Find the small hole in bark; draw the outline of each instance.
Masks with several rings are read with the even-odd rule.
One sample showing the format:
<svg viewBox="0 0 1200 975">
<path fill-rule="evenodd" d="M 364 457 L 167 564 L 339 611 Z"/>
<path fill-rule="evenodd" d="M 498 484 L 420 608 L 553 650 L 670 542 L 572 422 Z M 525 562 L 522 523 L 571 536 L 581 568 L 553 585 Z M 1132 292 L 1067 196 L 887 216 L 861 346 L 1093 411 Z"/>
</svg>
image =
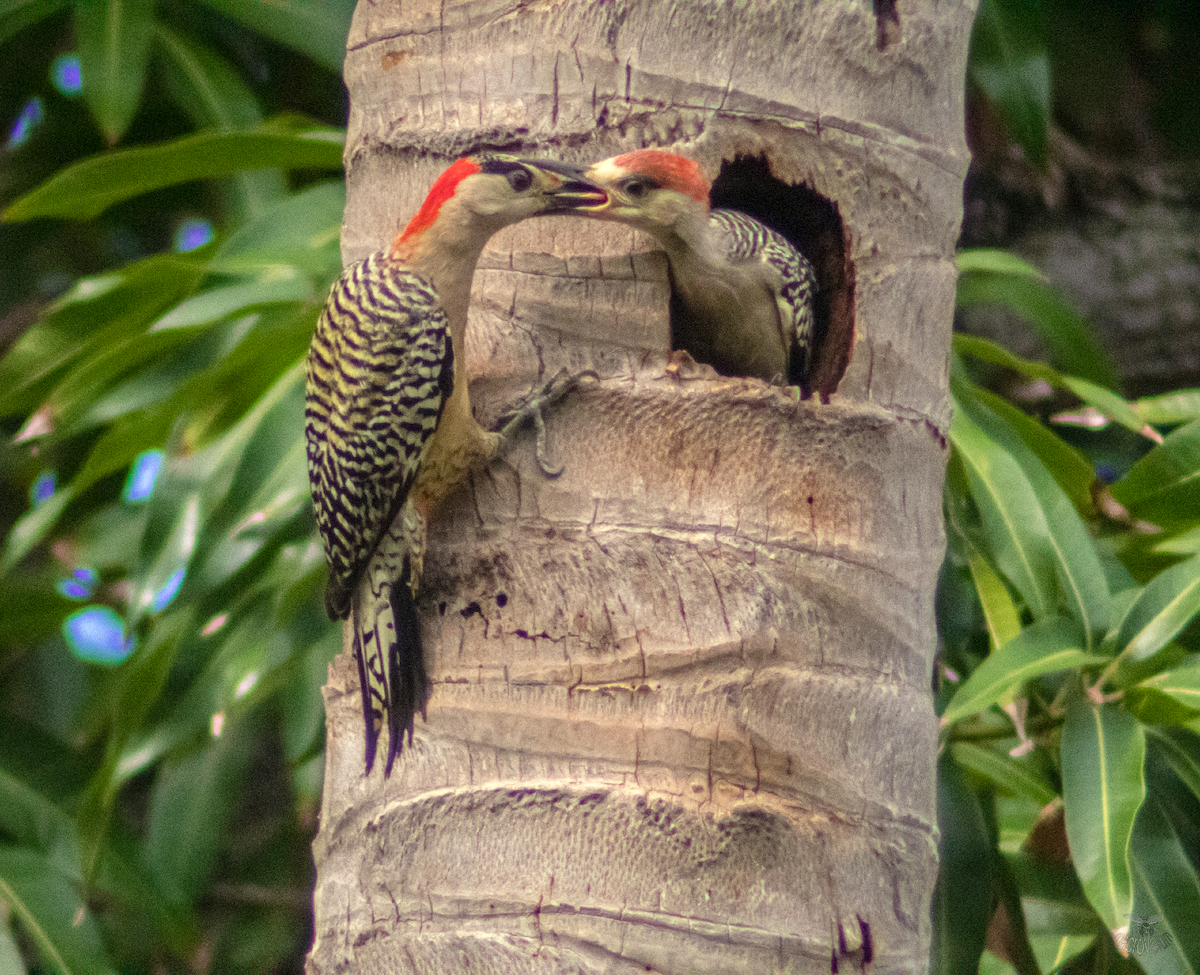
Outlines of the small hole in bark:
<svg viewBox="0 0 1200 975">
<path fill-rule="evenodd" d="M 460 613 L 464 619 L 469 618 L 474 615 L 482 615 L 482 611 L 479 603 L 473 601 L 460 611 Z"/>
<path fill-rule="evenodd" d="M 502 608 L 507 605 L 508 597 L 506 593 L 501 592 L 497 594 L 496 599 L 497 606 Z"/>
<path fill-rule="evenodd" d="M 805 399 L 817 392 L 824 402 L 835 391 L 848 365 L 853 346 L 855 289 L 855 267 L 849 256 L 849 239 L 836 204 L 802 184 L 791 185 L 773 176 L 768 161 L 762 156 L 739 156 L 723 163 L 710 193 L 711 207 L 735 209 L 754 217 L 786 237 L 812 263 L 820 287 L 814 303 L 815 332 L 813 356 L 801 390 Z"/>
</svg>

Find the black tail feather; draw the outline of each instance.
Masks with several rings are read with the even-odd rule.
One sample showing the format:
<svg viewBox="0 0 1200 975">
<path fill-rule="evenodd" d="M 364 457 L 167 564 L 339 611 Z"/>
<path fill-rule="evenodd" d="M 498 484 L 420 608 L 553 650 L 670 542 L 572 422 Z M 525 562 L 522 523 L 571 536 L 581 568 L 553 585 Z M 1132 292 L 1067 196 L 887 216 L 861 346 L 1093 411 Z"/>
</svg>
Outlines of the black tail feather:
<svg viewBox="0 0 1200 975">
<path fill-rule="evenodd" d="M 371 700 L 363 650 L 361 632 L 358 626 L 353 625 L 355 657 L 358 670 L 364 715 L 365 739 L 366 751 L 365 758 L 366 776 L 370 774 L 376 754 L 379 735 L 379 731 L 376 727 L 371 705 Z"/>
<path fill-rule="evenodd" d="M 406 731 L 411 747 L 416 712 L 420 711 L 423 717 L 429 696 L 429 685 L 426 673 L 420 624 L 409 582 L 410 566 L 406 556 L 402 575 L 391 588 L 391 606 L 396 629 L 389 662 L 389 688 L 390 706 L 388 711 L 389 741 L 385 777 L 389 775 L 395 758 L 403 750 L 403 737 Z"/>
</svg>

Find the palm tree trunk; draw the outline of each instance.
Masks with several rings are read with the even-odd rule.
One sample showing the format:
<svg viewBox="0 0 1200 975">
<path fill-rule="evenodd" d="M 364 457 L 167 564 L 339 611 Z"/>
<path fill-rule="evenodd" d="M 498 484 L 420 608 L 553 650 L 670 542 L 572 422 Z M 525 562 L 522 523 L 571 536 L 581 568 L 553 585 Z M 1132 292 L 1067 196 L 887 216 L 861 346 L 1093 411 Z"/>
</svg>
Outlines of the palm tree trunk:
<svg viewBox="0 0 1200 975">
<path fill-rule="evenodd" d="M 450 158 L 486 147 L 585 162 L 651 144 L 691 154 L 714 176 L 735 156 L 763 157 L 783 184 L 803 184 L 836 204 L 834 230 L 813 231 L 827 323 L 816 398 L 667 361 L 669 284 L 662 254 L 630 230 L 571 218 L 531 220 L 494 238 L 478 271 L 465 353 L 481 421 L 560 368 L 597 373 L 548 416 L 549 454 L 566 472 L 550 481 L 535 466 L 532 432 L 472 481 L 431 523 L 421 607 L 433 692 L 427 720 L 389 778 L 364 778 L 361 715 L 353 660 L 339 656 L 326 691 L 329 731 L 311 972 L 800 972 L 925 970 L 936 865 L 935 724 L 928 681 L 936 641 L 932 597 L 944 545 L 940 503 L 947 421 L 947 368 L 963 175 L 963 75 L 973 4 L 851 0 L 720 3 L 379 0 L 358 5 L 345 72 L 351 96 L 344 257 L 357 258 L 390 240 Z"/>
</svg>

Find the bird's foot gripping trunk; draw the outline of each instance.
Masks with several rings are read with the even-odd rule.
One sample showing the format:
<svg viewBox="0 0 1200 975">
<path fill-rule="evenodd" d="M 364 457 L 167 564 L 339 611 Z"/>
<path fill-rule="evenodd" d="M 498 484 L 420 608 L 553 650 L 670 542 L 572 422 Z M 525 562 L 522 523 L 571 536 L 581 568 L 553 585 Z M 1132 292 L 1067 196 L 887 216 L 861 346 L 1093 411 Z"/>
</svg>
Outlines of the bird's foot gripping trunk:
<svg viewBox="0 0 1200 975">
<path fill-rule="evenodd" d="M 563 473 L 564 468 L 551 466 L 546 449 L 546 431 L 543 411 L 558 402 L 579 385 L 584 378 L 598 380 L 599 376 L 591 370 L 572 375 L 564 367 L 551 380 L 525 398 L 519 405 L 501 415 L 494 428 L 500 435 L 503 442 L 507 442 L 528 422 L 532 420 L 536 429 L 536 459 L 541 470 L 546 477 L 554 478 Z"/>
</svg>

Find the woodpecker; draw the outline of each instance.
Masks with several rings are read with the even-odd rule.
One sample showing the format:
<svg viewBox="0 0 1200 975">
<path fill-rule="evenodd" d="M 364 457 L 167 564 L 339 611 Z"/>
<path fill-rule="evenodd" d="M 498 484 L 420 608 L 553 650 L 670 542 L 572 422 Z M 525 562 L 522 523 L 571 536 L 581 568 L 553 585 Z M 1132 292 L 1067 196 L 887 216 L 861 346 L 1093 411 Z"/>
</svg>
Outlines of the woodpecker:
<svg viewBox="0 0 1200 975">
<path fill-rule="evenodd" d="M 802 385 L 807 377 L 814 338 L 813 298 L 818 288 L 812 265 L 785 237 L 755 219 L 735 210 L 709 210 L 710 184 L 694 161 L 661 150 L 640 150 L 595 163 L 585 175 L 609 192 L 607 202 L 587 209 L 584 215 L 627 223 L 654 236 L 667 252 L 672 289 L 671 346 L 723 373 Z"/>
<path fill-rule="evenodd" d="M 434 506 L 474 469 L 494 456 L 505 434 L 484 431 L 472 415 L 461 355 L 473 274 L 484 245 L 496 230 L 529 217 L 603 203 L 606 194 L 569 165 L 485 154 L 458 160 L 438 178 L 418 212 L 390 247 L 349 266 L 333 286 L 308 354 L 305 429 L 309 474 L 317 522 L 329 569 L 324 601 L 331 619 L 351 618 L 366 730 L 366 771 L 369 776 L 386 715 L 388 742 L 385 777 L 402 749 L 405 730 L 411 746 L 415 713 L 424 711 L 429 695 L 415 600 L 425 541 L 425 521 Z"/>
</svg>

